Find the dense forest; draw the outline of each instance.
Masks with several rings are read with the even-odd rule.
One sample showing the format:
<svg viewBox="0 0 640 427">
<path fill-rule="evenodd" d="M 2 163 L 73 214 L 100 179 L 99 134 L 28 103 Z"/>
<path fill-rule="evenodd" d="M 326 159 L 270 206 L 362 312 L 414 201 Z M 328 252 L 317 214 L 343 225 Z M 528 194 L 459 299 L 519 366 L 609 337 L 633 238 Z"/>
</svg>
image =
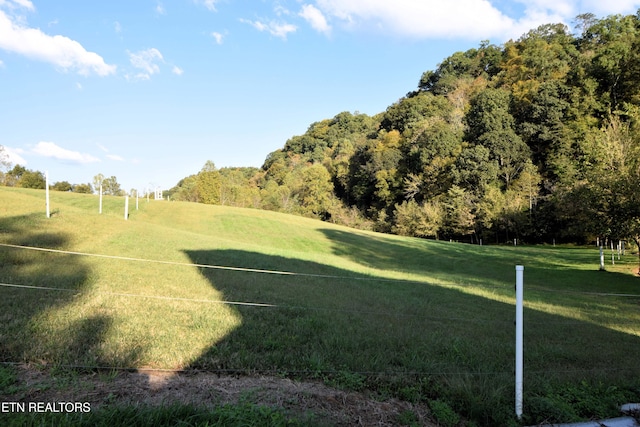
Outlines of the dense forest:
<svg viewBox="0 0 640 427">
<path fill-rule="evenodd" d="M 590 14 L 578 15 L 574 32 L 562 24 L 543 25 L 500 47 L 483 41 L 476 49 L 455 53 L 419 78 L 417 87 L 376 116 L 346 112 L 311 124 L 305 134 L 290 138 L 282 148 L 268 155 L 262 168 L 217 168 L 209 161 L 200 173 L 183 179 L 169 192 L 173 199 L 268 209 L 299 214 L 356 227 L 413 236 L 474 242 L 506 242 L 516 238 L 528 242 L 584 242 L 600 237 L 637 239 L 640 232 L 640 10 L 638 15 L 619 15 L 598 19 Z"/>
<path fill-rule="evenodd" d="M 455 53 L 419 77 L 417 87 L 376 116 L 346 112 L 311 124 L 305 134 L 291 137 L 282 148 L 269 154 L 261 168 L 218 168 L 208 160 L 200 172 L 183 179 L 165 194 L 169 199 L 267 209 L 313 217 L 354 227 L 428 238 L 493 243 L 510 242 L 515 238 L 527 242 L 587 242 L 599 237 L 640 239 L 640 10 L 637 15 L 615 15 L 600 19 L 588 13 L 577 17 L 573 31 L 563 24 L 546 24 L 500 46 L 483 41 L 477 48 Z M 14 169 L 3 175 L 5 183 L 28 178 L 41 182 L 31 171 Z"/>
</svg>

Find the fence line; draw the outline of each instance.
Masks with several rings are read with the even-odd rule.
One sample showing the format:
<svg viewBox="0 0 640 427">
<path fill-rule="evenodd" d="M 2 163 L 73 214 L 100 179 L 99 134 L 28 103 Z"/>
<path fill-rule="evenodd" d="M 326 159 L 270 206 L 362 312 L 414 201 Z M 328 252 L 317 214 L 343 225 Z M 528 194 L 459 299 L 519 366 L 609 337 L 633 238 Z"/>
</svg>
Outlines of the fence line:
<svg viewBox="0 0 640 427">
<path fill-rule="evenodd" d="M 384 282 L 425 284 L 429 284 L 428 282 L 416 280 L 366 277 L 356 276 L 344 276 L 304 273 L 285 271 L 235 267 L 206 264 L 179 262 L 175 261 L 155 260 L 141 258 L 89 253 L 46 248 L 33 247 L 29 246 L 0 243 L 0 247 L 12 248 L 71 255 L 103 258 L 136 262 L 144 262 L 168 265 L 230 271 L 245 272 L 276 275 L 321 278 L 341 280 L 351 280 Z M 612 293 L 577 291 L 551 289 L 537 286 L 528 286 L 527 289 L 543 292 L 560 293 L 580 295 L 601 296 L 632 298 L 640 298 L 640 294 Z M 471 285 L 455 284 L 444 286 L 463 289 L 470 286 L 477 288 L 502 289 L 505 287 L 498 285 L 483 285 L 477 284 Z"/>
<path fill-rule="evenodd" d="M 87 294 L 93 292 L 101 294 L 129 298 L 140 298 L 175 301 L 230 305 L 251 307 L 318 311 L 348 313 L 400 317 L 406 317 L 417 318 L 432 322 L 449 321 L 459 321 L 476 323 L 497 324 L 512 324 L 514 320 L 485 319 L 458 317 L 438 317 L 416 314 L 382 312 L 378 311 L 370 311 L 328 308 L 324 307 L 314 307 L 255 302 L 202 299 L 156 295 L 152 295 L 121 293 L 102 291 L 61 288 L 43 286 L 0 283 L 0 287 L 24 289 L 47 291 L 70 292 L 78 294 Z M 577 320 L 555 321 L 541 321 L 539 322 L 527 320 L 527 324 L 532 325 L 538 324 L 577 325 L 581 325 L 590 326 L 589 319 L 584 320 L 576 319 Z M 626 321 L 618 321 L 617 323 L 622 325 L 631 324 L 637 324 L 632 320 Z"/>
<path fill-rule="evenodd" d="M 335 279 L 346 280 L 376 281 L 381 282 L 394 282 L 409 283 L 426 284 L 426 282 L 412 280 L 381 278 L 354 276 L 343 276 L 294 272 L 286 271 L 259 269 L 239 267 L 222 266 L 207 264 L 191 263 L 171 261 L 146 259 L 142 258 L 118 256 L 114 255 L 96 254 L 55 249 L 34 247 L 19 245 L 0 243 L 0 247 L 4 247 L 62 254 L 70 255 L 94 257 L 137 262 L 144 262 L 160 264 L 211 269 L 232 271 L 279 275 Z"/>
<path fill-rule="evenodd" d="M 490 323 L 511 324 L 513 320 L 483 319 L 456 317 L 430 317 L 417 314 L 395 313 L 372 311 L 354 310 L 304 306 L 286 305 L 269 303 L 247 302 L 186 298 L 182 297 L 174 297 L 158 295 L 151 295 L 109 292 L 105 291 L 88 291 L 76 289 L 48 287 L 44 286 L 26 285 L 0 283 L 0 287 L 5 287 L 49 291 L 60 291 L 73 292 L 77 294 L 84 294 L 93 292 L 105 295 L 134 298 L 160 299 L 161 300 L 205 303 L 257 307 L 268 308 L 291 309 L 351 313 L 373 315 L 379 315 L 401 317 L 415 317 L 433 321 L 431 322 L 444 321 L 466 321 L 478 323 Z"/>
</svg>

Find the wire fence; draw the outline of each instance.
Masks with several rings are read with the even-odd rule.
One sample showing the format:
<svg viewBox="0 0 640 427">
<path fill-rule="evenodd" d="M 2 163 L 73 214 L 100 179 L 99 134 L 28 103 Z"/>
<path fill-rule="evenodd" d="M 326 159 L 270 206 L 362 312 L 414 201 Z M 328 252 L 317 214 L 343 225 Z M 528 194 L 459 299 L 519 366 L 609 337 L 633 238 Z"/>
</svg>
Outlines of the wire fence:
<svg viewBox="0 0 640 427">
<path fill-rule="evenodd" d="M 9 283 L 0 283 L 0 287 L 20 289 L 28 291 L 67 292 L 77 294 L 95 293 L 123 298 L 160 300 L 209 304 L 218 304 L 268 309 L 289 309 L 349 313 L 359 314 L 418 318 L 429 322 L 458 322 L 481 323 L 501 325 L 513 325 L 513 319 L 494 319 L 471 317 L 432 316 L 421 314 L 341 309 L 337 308 L 281 304 L 268 302 L 219 300 L 177 297 L 165 295 L 155 295 L 89 290 Z M 93 257 L 130 262 L 151 263 L 182 267 L 218 270 L 247 273 L 326 279 L 331 281 L 342 280 L 353 281 L 392 282 L 410 284 L 429 284 L 423 281 L 340 275 L 312 274 L 301 272 L 248 268 L 150 259 L 91 253 L 0 243 L 0 247 L 23 250 L 43 252 L 85 257 Z M 289 375 L 336 375 L 344 372 L 339 370 L 255 369 L 229 369 L 209 368 L 202 370 L 197 368 L 181 369 L 171 369 L 92 365 L 56 364 L 58 368 L 93 370 L 130 371 L 195 372 L 204 372 L 233 375 L 238 374 L 278 375 L 284 372 Z M 502 370 L 481 372 L 467 371 L 407 371 L 403 370 L 375 371 L 357 371 L 349 370 L 353 374 L 369 376 L 385 375 L 408 377 L 455 376 L 513 376 L 513 370 Z M 565 369 L 526 370 L 526 376 L 547 374 L 576 373 L 637 372 L 637 367 L 626 367 Z M 553 289 L 536 286 L 535 291 L 599 297 L 624 298 L 640 298 L 640 294 L 569 291 Z M 577 319 L 573 320 L 545 322 L 526 321 L 533 326 L 541 323 L 577 326 L 581 325 L 590 326 L 586 321 Z M 24 362 L 0 361 L 1 365 L 24 365 Z M 621 321 L 617 324 L 637 324 L 635 320 Z M 498 285 L 485 286 L 493 289 L 505 287 Z M 473 284 L 474 289 L 484 286 Z"/>
</svg>

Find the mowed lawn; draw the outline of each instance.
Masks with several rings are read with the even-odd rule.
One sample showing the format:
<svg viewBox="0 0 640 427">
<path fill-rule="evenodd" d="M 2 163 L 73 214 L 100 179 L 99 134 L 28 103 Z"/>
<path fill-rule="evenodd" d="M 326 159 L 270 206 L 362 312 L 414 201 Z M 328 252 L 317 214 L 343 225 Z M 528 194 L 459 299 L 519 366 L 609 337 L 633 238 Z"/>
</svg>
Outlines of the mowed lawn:
<svg viewBox="0 0 640 427">
<path fill-rule="evenodd" d="M 124 221 L 124 198 L 105 197 L 102 215 L 98 213 L 97 196 L 51 192 L 52 218 L 46 219 L 44 191 L 0 187 L 0 357 L 3 362 L 30 362 L 58 366 L 187 369 L 194 368 L 234 373 L 255 373 L 319 379 L 338 386 L 412 400 L 442 399 L 465 417 L 487 425 L 513 416 L 515 337 L 515 265 L 525 265 L 525 406 L 538 412 L 574 409 L 570 391 L 587 399 L 622 390 L 622 396 L 640 398 L 640 279 L 633 274 L 638 255 L 630 250 L 613 265 L 607 250 L 607 272 L 598 271 L 600 257 L 596 247 L 538 246 L 483 246 L 408 238 L 354 230 L 314 220 L 265 211 L 166 201 L 129 200 L 129 219 Z M 577 416 L 596 416 L 593 403 Z M 570 408 L 559 408 L 564 398 Z"/>
</svg>

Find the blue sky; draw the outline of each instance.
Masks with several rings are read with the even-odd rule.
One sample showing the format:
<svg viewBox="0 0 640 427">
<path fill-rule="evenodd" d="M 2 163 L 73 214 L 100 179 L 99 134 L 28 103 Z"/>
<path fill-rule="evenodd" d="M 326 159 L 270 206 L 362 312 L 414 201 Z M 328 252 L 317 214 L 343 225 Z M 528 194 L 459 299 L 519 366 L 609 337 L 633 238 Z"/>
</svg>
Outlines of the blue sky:
<svg viewBox="0 0 640 427">
<path fill-rule="evenodd" d="M 310 124 L 346 111 L 376 114 L 416 87 L 421 74 L 455 52 L 477 47 L 483 39 L 498 45 L 544 23 L 563 22 L 570 26 L 574 16 L 588 11 L 600 17 L 615 13 L 630 14 L 640 8 L 640 0 L 393 0 L 191 0 L 77 1 L 0 0 L 0 143 L 13 161 L 33 170 L 47 171 L 52 182 L 90 183 L 95 175 L 115 176 L 125 190 L 159 186 L 167 190 L 184 177 L 198 172 L 208 159 L 218 166 L 261 166 L 268 153 L 282 147 L 288 138 L 304 133 Z"/>
</svg>

